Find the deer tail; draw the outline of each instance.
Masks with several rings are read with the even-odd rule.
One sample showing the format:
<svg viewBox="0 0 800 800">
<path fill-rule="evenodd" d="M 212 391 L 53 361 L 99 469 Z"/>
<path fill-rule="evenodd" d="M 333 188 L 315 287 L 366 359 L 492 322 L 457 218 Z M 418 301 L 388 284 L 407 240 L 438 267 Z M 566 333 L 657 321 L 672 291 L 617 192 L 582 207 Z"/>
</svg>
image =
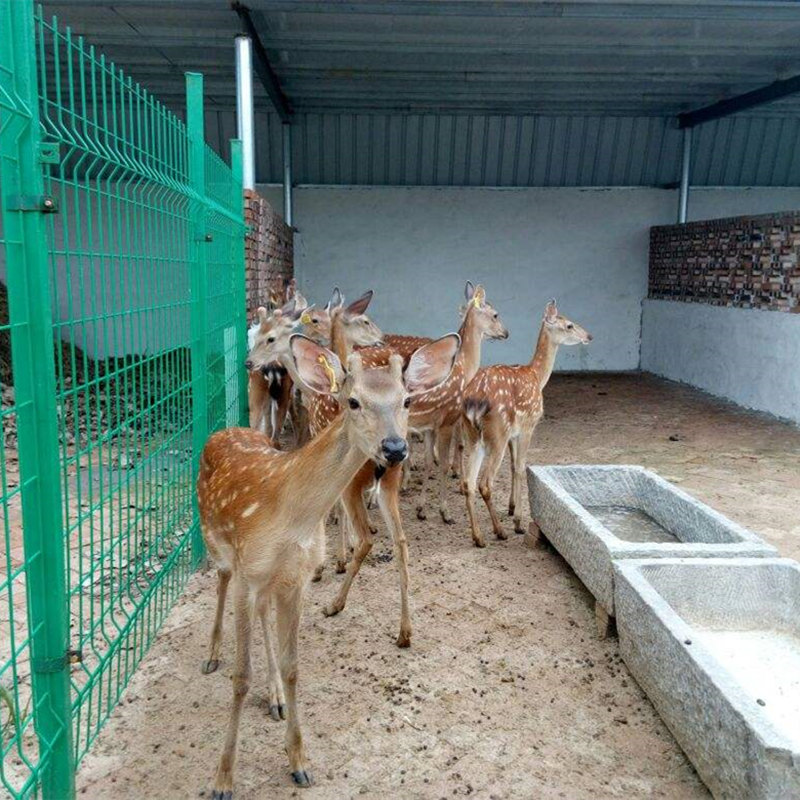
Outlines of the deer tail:
<svg viewBox="0 0 800 800">
<path fill-rule="evenodd" d="M 469 424 L 473 426 L 477 431 L 481 431 L 484 418 L 491 408 L 489 401 L 484 398 L 469 397 L 464 400 L 463 407 L 464 416 Z"/>
</svg>

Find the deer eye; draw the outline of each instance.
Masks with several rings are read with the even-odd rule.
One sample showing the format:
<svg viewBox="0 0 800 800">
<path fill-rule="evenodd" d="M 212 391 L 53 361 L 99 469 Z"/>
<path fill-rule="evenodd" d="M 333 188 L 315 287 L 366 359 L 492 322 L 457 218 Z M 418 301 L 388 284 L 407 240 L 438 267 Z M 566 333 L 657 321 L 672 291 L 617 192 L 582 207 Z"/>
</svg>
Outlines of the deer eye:
<svg viewBox="0 0 800 800">
<path fill-rule="evenodd" d="M 360 404 L 358 400 L 354 398 L 349 398 L 348 403 L 350 408 L 354 410 L 356 410 L 360 408 Z"/>
<path fill-rule="evenodd" d="M 275 342 L 275 338 L 274 336 L 272 337 L 268 337 L 267 342 L 269 343 L 273 343 Z"/>
<path fill-rule="evenodd" d="M 318 324 L 319 322 L 320 321 L 316 318 L 312 318 L 312 323 L 314 324 Z"/>
<path fill-rule="evenodd" d="M 567 329 L 572 330 L 574 327 L 575 326 L 571 323 L 570 323 L 566 325 Z"/>
<path fill-rule="evenodd" d="M 495 319 L 498 319 L 498 314 L 496 311 L 493 315 L 494 320 Z"/>
<path fill-rule="evenodd" d="M 409 408 L 411 404 L 412 400 L 412 398 L 410 397 L 406 397 L 404 401 L 404 406 L 405 408 Z"/>
</svg>

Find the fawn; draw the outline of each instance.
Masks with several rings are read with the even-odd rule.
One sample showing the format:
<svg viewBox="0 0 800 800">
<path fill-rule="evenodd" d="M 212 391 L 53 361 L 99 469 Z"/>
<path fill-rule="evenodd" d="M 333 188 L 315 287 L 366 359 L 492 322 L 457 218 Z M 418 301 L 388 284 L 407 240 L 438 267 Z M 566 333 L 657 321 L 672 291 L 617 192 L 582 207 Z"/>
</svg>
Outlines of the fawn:
<svg viewBox="0 0 800 800">
<path fill-rule="evenodd" d="M 485 541 L 478 524 L 475 507 L 475 490 L 477 485 L 490 513 L 494 533 L 499 540 L 507 537 L 500 524 L 492 499 L 493 484 L 508 446 L 511 456 L 512 488 L 508 512 L 513 518 L 515 532 L 523 533 L 520 509 L 523 488 L 525 459 L 535 429 L 543 414 L 543 391 L 550 378 L 559 345 L 588 344 L 593 338 L 587 331 L 559 314 L 555 300 L 551 300 L 546 307 L 534 354 L 527 365 L 499 365 L 480 369 L 468 384 L 464 393 L 462 428 L 464 447 L 462 481 L 470 521 L 473 543 L 478 547 L 485 547 Z M 486 456 L 486 463 L 481 474 L 481 466 Z"/>
<path fill-rule="evenodd" d="M 464 389 L 480 367 L 482 341 L 485 337 L 493 339 L 507 339 L 509 334 L 494 307 L 486 301 L 485 289 L 481 285 L 475 286 L 467 280 L 465 291 L 467 306 L 458 332 L 462 341 L 461 350 L 448 380 L 434 390 L 415 399 L 411 411 L 410 426 L 413 430 L 433 433 L 433 439 L 428 439 L 427 456 L 428 466 L 433 467 L 434 445 L 439 457 L 438 472 L 436 478 L 440 514 L 444 522 L 453 523 L 447 501 L 447 480 L 449 469 L 451 445 L 455 428 L 460 421 Z M 426 500 L 424 488 L 417 503 L 417 515 L 419 519 L 426 519 Z"/>
<path fill-rule="evenodd" d="M 279 667 L 286 698 L 287 725 L 286 748 L 294 783 L 304 787 L 311 784 L 296 701 L 298 668 L 297 645 L 303 595 L 310 578 L 322 558 L 324 547 L 323 519 L 367 459 L 386 467 L 400 463 L 407 456 L 408 407 L 412 398 L 437 386 L 449 376 L 460 345 L 458 336 L 452 333 L 416 351 L 403 374 L 401 357 L 395 356 L 385 368 L 365 370 L 357 353 L 348 359 L 346 371 L 334 353 L 297 333 L 289 341 L 293 370 L 305 388 L 315 393 L 335 396 L 344 412 L 303 448 L 289 452 L 275 450 L 265 435 L 253 429 L 228 429 L 211 435 L 202 453 L 197 486 L 202 532 L 208 551 L 219 568 L 218 604 L 211 646 L 212 659 L 218 656 L 227 582 L 233 579 L 236 634 L 236 662 L 233 681 L 233 700 L 226 739 L 216 775 L 213 796 L 217 800 L 232 798 L 233 771 L 240 717 L 251 678 L 250 651 L 253 616 L 256 612 L 265 630 L 269 627 L 267 616 L 270 603 L 275 604 L 279 644 Z"/>
</svg>

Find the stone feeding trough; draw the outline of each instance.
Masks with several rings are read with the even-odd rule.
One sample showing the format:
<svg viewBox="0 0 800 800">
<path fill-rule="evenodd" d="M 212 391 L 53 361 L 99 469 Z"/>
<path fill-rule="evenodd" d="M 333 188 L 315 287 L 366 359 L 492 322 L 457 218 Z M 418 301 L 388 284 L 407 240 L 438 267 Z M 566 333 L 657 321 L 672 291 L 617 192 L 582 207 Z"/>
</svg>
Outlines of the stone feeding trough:
<svg viewBox="0 0 800 800">
<path fill-rule="evenodd" d="M 624 559 L 687 557 L 765 557 L 777 555 L 777 551 L 753 534 L 674 486 L 656 474 L 639 466 L 540 466 L 527 468 L 533 537 L 544 535 L 565 559 L 595 598 L 595 608 L 600 636 L 607 635 L 614 612 L 614 561 Z"/>
<path fill-rule="evenodd" d="M 670 559 L 617 561 L 615 592 L 620 648 L 624 661 L 716 798 L 800 798 L 800 565 L 788 559 L 726 559 Z"/>
</svg>

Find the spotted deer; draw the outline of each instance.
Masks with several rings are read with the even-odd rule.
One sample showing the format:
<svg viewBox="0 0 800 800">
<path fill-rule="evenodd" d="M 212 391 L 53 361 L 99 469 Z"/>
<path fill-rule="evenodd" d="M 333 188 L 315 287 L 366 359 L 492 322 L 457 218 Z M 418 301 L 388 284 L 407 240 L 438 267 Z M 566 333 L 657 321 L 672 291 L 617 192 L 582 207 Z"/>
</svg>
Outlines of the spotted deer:
<svg viewBox="0 0 800 800">
<path fill-rule="evenodd" d="M 511 456 L 512 488 L 508 512 L 513 519 L 515 532 L 522 533 L 521 501 L 523 492 L 525 460 L 534 430 L 543 414 L 543 391 L 550 378 L 559 345 L 589 344 L 593 337 L 580 326 L 559 314 L 555 300 L 551 300 L 546 307 L 534 353 L 530 362 L 524 365 L 498 365 L 480 369 L 468 384 L 464 393 L 462 427 L 464 446 L 463 488 L 466 499 L 473 541 L 476 547 L 485 547 L 485 541 L 477 521 L 475 505 L 475 491 L 477 486 L 490 514 L 495 537 L 506 539 L 492 500 L 493 485 L 507 446 Z"/>
<path fill-rule="evenodd" d="M 452 372 L 447 380 L 434 390 L 415 399 L 411 410 L 410 427 L 419 432 L 431 431 L 440 462 L 434 474 L 441 518 L 448 524 L 454 521 L 449 510 L 447 499 L 448 490 L 447 479 L 449 470 L 451 446 L 455 429 L 461 418 L 464 389 L 480 367 L 482 342 L 484 338 L 497 339 L 507 339 L 509 335 L 496 310 L 486 299 L 485 289 L 479 284 L 476 288 L 469 280 L 464 288 L 467 306 L 458 332 L 462 341 L 462 346 Z M 417 503 L 417 517 L 426 520 L 426 493 L 423 488 Z M 429 463 L 433 457 L 433 447 L 428 454 Z"/>
<path fill-rule="evenodd" d="M 285 743 L 293 781 L 304 788 L 312 783 L 297 709 L 298 635 L 304 591 L 324 552 L 323 519 L 367 459 L 385 467 L 400 463 L 407 453 L 408 408 L 410 399 L 439 385 L 449 375 L 460 345 L 457 335 L 448 335 L 416 351 L 404 373 L 399 355 L 385 368 L 365 369 L 358 353 L 348 358 L 346 371 L 334 353 L 297 333 L 289 341 L 293 370 L 305 388 L 315 393 L 334 396 L 344 411 L 313 440 L 295 451 L 278 451 L 264 434 L 254 429 L 228 429 L 211 435 L 202 453 L 197 488 L 202 532 L 208 551 L 219 569 L 218 605 L 211 645 L 212 656 L 218 656 L 227 582 L 233 581 L 236 640 L 233 697 L 227 733 L 214 784 L 213 797 L 217 800 L 229 800 L 232 796 L 234 764 L 241 713 L 250 686 L 251 670 L 250 649 L 254 614 L 268 630 L 268 607 L 275 606 L 279 648 L 278 668 L 285 693 L 287 725 Z"/>
</svg>

